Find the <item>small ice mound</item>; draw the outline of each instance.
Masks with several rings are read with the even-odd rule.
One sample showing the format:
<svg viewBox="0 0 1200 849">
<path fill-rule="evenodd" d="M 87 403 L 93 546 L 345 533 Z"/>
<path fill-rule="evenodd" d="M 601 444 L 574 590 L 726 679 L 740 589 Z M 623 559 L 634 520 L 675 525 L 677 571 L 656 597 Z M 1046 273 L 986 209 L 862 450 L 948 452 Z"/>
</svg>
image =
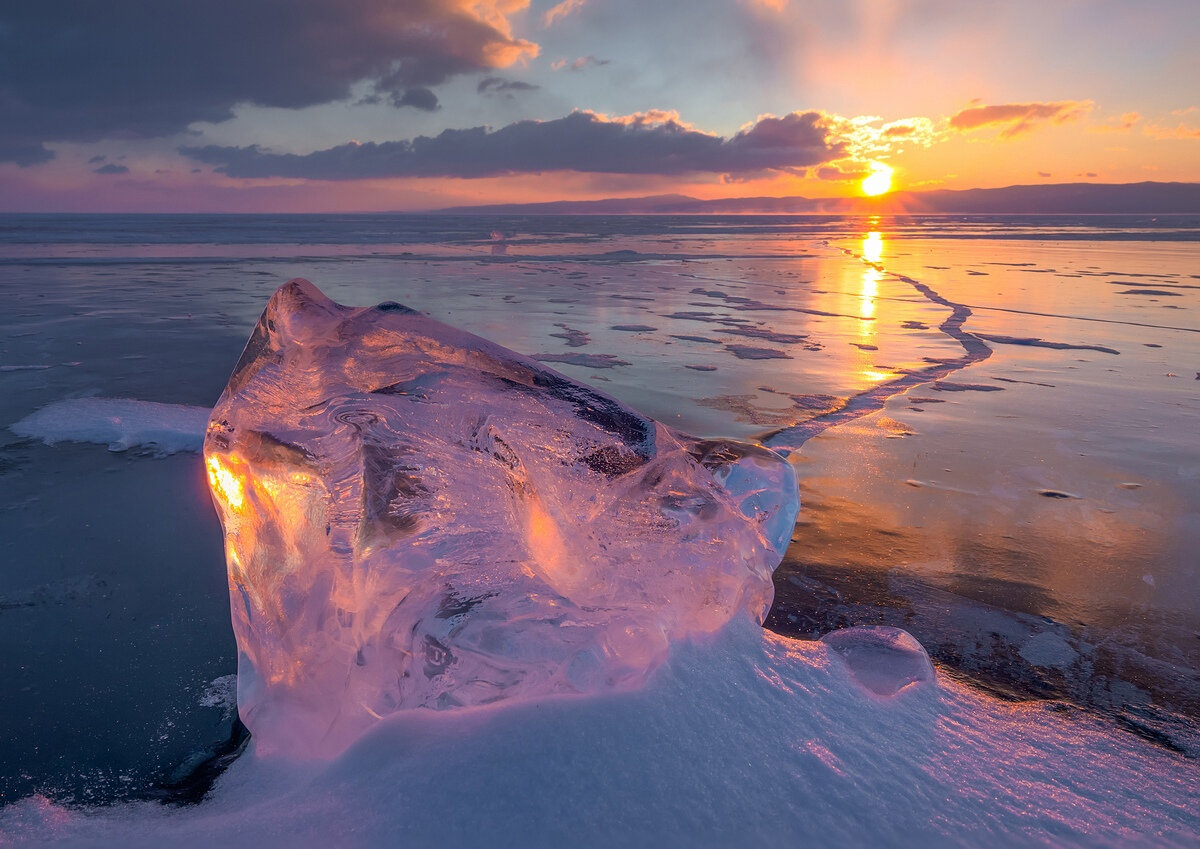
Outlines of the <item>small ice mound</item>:
<svg viewBox="0 0 1200 849">
<path fill-rule="evenodd" d="M 10 426 L 10 430 L 19 436 L 41 439 L 50 446 L 63 441 L 104 444 L 112 451 L 124 451 L 135 447 L 148 448 L 161 455 L 201 451 L 210 410 L 204 407 L 169 404 L 127 399 L 101 398 L 64 399 L 45 406 Z"/>
<path fill-rule="evenodd" d="M 888 626 L 861 626 L 832 631 L 822 636 L 819 641 L 830 647 L 845 665 L 856 683 L 872 693 L 882 697 L 892 697 L 910 686 L 933 682 L 935 678 L 934 670 L 925 649 L 912 635 L 902 629 Z"/>
<path fill-rule="evenodd" d="M 719 630 L 736 620 L 762 621 L 773 598 L 772 574 L 790 540 L 800 502 L 794 470 L 783 457 L 755 443 L 696 439 L 662 425 L 524 356 L 394 304 L 358 309 L 336 304 L 305 280 L 293 280 L 272 296 L 211 418 L 204 449 L 209 481 L 224 529 L 234 631 L 239 651 L 237 703 L 259 754 L 333 758 L 386 716 L 422 709 L 450 710 L 561 695 L 637 690 L 666 659 L 672 646 Z"/>
</svg>

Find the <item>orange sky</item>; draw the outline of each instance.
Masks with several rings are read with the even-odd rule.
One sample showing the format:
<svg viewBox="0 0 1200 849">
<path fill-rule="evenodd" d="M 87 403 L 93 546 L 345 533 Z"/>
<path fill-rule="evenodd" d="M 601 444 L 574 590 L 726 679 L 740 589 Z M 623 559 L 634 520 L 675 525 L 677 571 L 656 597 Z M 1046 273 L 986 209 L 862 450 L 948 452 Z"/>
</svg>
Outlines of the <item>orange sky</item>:
<svg viewBox="0 0 1200 849">
<path fill-rule="evenodd" d="M 966 188 L 1061 182 L 1200 181 L 1199 19 L 1190 0 L 1163 0 L 1150 6 L 1092 0 L 966 4 L 953 0 L 806 0 L 699 0 L 650 4 L 628 0 L 453 0 L 433 5 L 415 0 L 302 0 L 289 20 L 270 24 L 225 8 L 156 9 L 116 0 L 82 23 L 46 6 L 0 13 L 0 210 L 293 211 L 414 210 L 455 205 L 680 193 L 702 198 L 798 195 L 829 198 L 856 195 L 873 162 L 893 168 L 895 189 Z M 56 47 L 69 32 L 86 32 L 87 50 Z M 170 52 L 139 50 L 147 44 L 171 45 Z"/>
</svg>

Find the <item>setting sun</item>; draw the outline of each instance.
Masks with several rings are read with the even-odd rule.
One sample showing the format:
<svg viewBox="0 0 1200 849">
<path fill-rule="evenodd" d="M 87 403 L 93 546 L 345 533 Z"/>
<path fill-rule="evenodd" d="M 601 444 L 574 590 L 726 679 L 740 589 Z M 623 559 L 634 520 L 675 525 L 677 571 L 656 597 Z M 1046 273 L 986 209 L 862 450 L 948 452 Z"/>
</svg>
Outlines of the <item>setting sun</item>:
<svg viewBox="0 0 1200 849">
<path fill-rule="evenodd" d="M 871 173 L 861 182 L 861 189 L 864 195 L 871 196 L 881 195 L 891 190 L 892 184 L 893 169 L 883 163 L 873 162 L 871 166 Z"/>
</svg>

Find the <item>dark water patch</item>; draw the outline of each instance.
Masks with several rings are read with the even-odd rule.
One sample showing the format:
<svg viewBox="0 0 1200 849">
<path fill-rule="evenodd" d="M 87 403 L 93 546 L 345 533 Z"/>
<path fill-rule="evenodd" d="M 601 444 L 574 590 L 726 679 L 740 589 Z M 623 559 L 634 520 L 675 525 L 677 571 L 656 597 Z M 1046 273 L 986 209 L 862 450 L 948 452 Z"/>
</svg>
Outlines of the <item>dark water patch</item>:
<svg viewBox="0 0 1200 849">
<path fill-rule="evenodd" d="M 541 353 L 533 356 L 533 359 L 544 362 L 560 363 L 599 369 L 607 369 L 619 366 L 629 366 L 629 362 L 619 359 L 616 355 L 608 354 L 559 354 Z"/>
<path fill-rule="evenodd" d="M 935 391 L 948 392 L 962 392 L 969 391 L 988 392 L 1003 391 L 1003 387 L 992 386 L 984 384 L 962 383 L 943 381 L 932 382 L 929 388 Z"/>
<path fill-rule="evenodd" d="M 1050 341 L 1035 337 L 1019 337 L 1006 335 L 975 332 L 974 335 L 981 339 L 1000 344 L 1016 345 L 1061 350 L 1090 350 L 1117 355 L 1121 354 L 1118 350 L 1108 347 L 1096 345 L 1067 343 Z"/>
<path fill-rule="evenodd" d="M 614 325 L 609 328 L 612 330 L 626 332 L 633 332 L 637 333 L 644 332 L 650 332 L 658 330 L 657 327 L 641 324 L 625 324 L 621 325 Z"/>
<path fill-rule="evenodd" d="M 1081 496 L 1064 491 L 1049 489 L 1038 489 L 1037 494 L 1041 496 L 1053 499 L 1080 499 Z"/>
<path fill-rule="evenodd" d="M 1180 293 L 1162 289 L 1142 288 L 1140 289 L 1128 289 L 1119 292 L 1116 294 L 1131 295 L 1170 297 L 1181 297 Z"/>
<path fill-rule="evenodd" d="M 1173 289 L 1200 290 L 1200 285 L 1172 283 L 1164 283 L 1155 281 L 1154 286 L 1163 289 Z M 1136 287 L 1139 285 L 1129 281 L 1107 281 L 1110 285 L 1119 286 L 1131 286 Z"/>
<path fill-rule="evenodd" d="M 1034 381 L 1030 381 L 1004 377 L 993 377 L 990 379 L 1007 383 L 1028 385 L 1037 386 L 1048 388 L 1058 388 L 1055 386 L 1057 385 Z"/>
<path fill-rule="evenodd" d="M 678 335 L 672 334 L 670 338 L 706 344 L 723 344 L 720 340 L 707 337 L 692 335 Z"/>
<path fill-rule="evenodd" d="M 809 334 L 792 334 L 776 332 L 768 328 L 737 327 L 729 329 L 723 332 L 732 335 L 736 335 L 773 342 L 780 344 L 794 344 L 802 342 L 808 338 Z"/>
<path fill-rule="evenodd" d="M 590 336 L 584 331 L 570 327 L 563 323 L 559 323 L 554 326 L 561 328 L 562 332 L 549 334 L 550 336 L 563 339 L 568 347 L 580 347 L 585 346 L 590 343 Z"/>
<path fill-rule="evenodd" d="M 734 344 L 726 344 L 724 349 L 739 359 L 747 360 L 792 359 L 790 355 L 783 351 L 776 349 Z"/>
</svg>

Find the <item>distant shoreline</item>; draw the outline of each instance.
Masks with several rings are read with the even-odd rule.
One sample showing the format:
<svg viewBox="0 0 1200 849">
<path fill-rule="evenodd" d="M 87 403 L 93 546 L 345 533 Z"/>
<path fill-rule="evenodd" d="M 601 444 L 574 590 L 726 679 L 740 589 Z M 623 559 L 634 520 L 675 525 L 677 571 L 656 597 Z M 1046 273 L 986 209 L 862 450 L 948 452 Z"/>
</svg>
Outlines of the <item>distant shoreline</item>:
<svg viewBox="0 0 1200 849">
<path fill-rule="evenodd" d="M 429 211 L 442 214 L 781 214 L 871 215 L 876 214 L 1013 214 L 1017 215 L 1090 214 L 1200 214 L 1200 183 L 1162 182 L 1119 183 L 1065 183 L 1042 185 L 1016 185 L 1002 188 L 897 192 L 874 198 L 743 197 L 705 200 L 683 195 L 664 195 L 579 201 L 456 206 Z"/>
</svg>

